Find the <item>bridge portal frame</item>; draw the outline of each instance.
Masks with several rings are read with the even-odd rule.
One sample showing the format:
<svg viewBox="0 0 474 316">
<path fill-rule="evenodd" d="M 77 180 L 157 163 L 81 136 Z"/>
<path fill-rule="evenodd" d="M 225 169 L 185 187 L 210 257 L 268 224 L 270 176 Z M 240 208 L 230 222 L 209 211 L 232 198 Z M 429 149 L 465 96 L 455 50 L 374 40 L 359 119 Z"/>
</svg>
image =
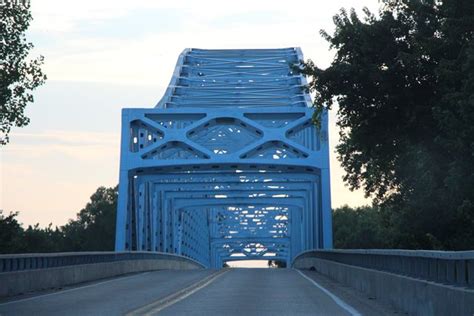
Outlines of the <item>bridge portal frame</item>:
<svg viewBox="0 0 474 316">
<path fill-rule="evenodd" d="M 329 170 L 328 120 L 326 111 L 322 116 L 321 127 L 318 131 L 312 123 L 313 109 L 309 108 L 310 104 L 309 95 L 300 87 L 292 87 L 296 94 L 302 94 L 308 107 L 285 106 L 257 108 L 251 107 L 206 108 L 202 107 L 167 107 L 165 103 L 178 93 L 177 87 L 183 78 L 182 66 L 189 51 L 185 51 L 180 57 L 169 88 L 156 108 L 123 109 L 122 122 L 119 195 L 117 217 L 116 250 L 155 250 L 180 253 L 191 257 L 209 266 L 218 266 L 224 260 L 240 260 L 229 253 L 225 255 L 216 245 L 222 244 L 209 226 L 212 221 L 209 216 L 217 209 L 234 205 L 252 204 L 243 196 L 235 195 L 236 188 L 245 187 L 246 181 L 242 181 L 229 190 L 218 189 L 209 191 L 205 198 L 208 206 L 205 224 L 203 219 L 201 225 L 207 225 L 209 248 L 206 254 L 203 244 L 200 250 L 185 252 L 181 247 L 159 248 L 160 242 L 169 237 L 173 244 L 191 242 L 182 236 L 182 208 L 203 208 L 197 201 L 199 188 L 193 188 L 187 180 L 205 173 L 222 185 L 218 177 L 223 172 L 234 172 L 235 178 L 240 170 L 243 174 L 254 173 L 254 179 L 259 178 L 258 184 L 278 183 L 271 178 L 285 174 L 295 179 L 287 179 L 287 187 L 308 175 L 314 176 L 309 187 L 286 195 L 284 199 L 269 199 L 263 205 L 290 205 L 301 210 L 302 224 L 289 229 L 298 232 L 301 239 L 301 246 L 296 248 L 295 241 L 286 244 L 288 248 L 264 259 L 286 258 L 288 264 L 299 251 L 317 248 L 332 248 L 332 227 Z M 256 194 L 284 194 L 285 189 L 269 190 L 257 187 Z M 228 142 L 235 142 L 230 147 L 225 143 L 228 131 L 223 133 L 223 128 L 240 134 L 241 138 L 229 137 Z M 242 238 L 266 239 L 272 236 L 258 234 Z M 301 76 L 294 75 L 291 80 L 297 79 L 303 86 L 305 82 Z M 207 134 L 224 135 L 222 141 Z M 174 175 L 178 178 L 176 182 L 164 179 Z M 191 196 L 191 202 L 185 203 L 180 200 Z M 199 234 L 198 229 L 190 229 L 195 235 Z M 226 195 L 225 199 L 216 198 L 219 195 Z M 304 202 L 290 202 L 299 198 Z M 228 220 L 221 225 L 230 225 Z M 249 188 L 243 192 L 251 192 Z"/>
</svg>

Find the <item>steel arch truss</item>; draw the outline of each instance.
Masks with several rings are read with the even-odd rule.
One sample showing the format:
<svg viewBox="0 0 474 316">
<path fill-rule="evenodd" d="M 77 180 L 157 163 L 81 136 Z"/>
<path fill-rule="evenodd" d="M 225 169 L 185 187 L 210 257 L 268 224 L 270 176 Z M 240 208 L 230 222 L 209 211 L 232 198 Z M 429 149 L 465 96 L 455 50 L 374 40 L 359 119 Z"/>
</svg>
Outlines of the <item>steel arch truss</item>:
<svg viewBox="0 0 474 316">
<path fill-rule="evenodd" d="M 327 129 L 327 116 L 324 112 L 321 130 L 317 130 L 312 123 L 312 111 L 309 95 L 304 91 L 305 79 L 292 71 L 292 64 L 303 58 L 298 48 L 267 50 L 186 50 L 181 54 L 168 90 L 155 109 L 124 109 L 122 115 L 122 133 L 119 202 L 117 216 L 116 250 L 141 250 L 171 252 L 189 256 L 210 267 L 220 267 L 225 261 L 249 259 L 284 260 L 288 262 L 302 250 L 332 247 Z"/>
</svg>

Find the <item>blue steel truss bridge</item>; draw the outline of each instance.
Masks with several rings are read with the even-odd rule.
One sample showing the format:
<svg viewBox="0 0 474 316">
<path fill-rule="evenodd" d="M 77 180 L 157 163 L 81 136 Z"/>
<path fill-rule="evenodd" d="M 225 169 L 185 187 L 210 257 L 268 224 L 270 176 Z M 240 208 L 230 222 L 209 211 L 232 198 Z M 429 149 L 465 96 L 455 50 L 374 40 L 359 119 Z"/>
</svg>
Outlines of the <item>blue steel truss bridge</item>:
<svg viewBox="0 0 474 316">
<path fill-rule="evenodd" d="M 258 259 L 286 261 L 288 265 L 295 256 L 305 250 L 332 247 L 332 242 L 327 113 L 323 113 L 321 127 L 317 129 L 312 122 L 313 111 L 310 96 L 305 88 L 305 78 L 293 69 L 303 58 L 300 48 L 276 49 L 216 50 L 185 49 L 179 57 L 170 83 L 163 97 L 154 108 L 124 109 L 122 113 L 122 128 L 119 197 L 116 233 L 116 250 L 154 251 L 180 254 L 194 259 L 208 267 L 221 267 L 226 261 Z"/>
</svg>

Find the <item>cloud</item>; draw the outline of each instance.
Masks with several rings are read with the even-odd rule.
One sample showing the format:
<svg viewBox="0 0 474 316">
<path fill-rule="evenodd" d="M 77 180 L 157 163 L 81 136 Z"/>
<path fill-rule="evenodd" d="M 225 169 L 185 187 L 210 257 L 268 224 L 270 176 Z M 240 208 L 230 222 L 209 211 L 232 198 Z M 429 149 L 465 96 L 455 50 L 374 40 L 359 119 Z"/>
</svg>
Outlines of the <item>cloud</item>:
<svg viewBox="0 0 474 316">
<path fill-rule="evenodd" d="M 281 0 L 202 1 L 96 0 L 69 1 L 59 0 L 32 1 L 33 21 L 27 36 L 35 45 L 33 55 L 43 54 L 47 60 L 44 69 L 49 78 L 47 84 L 38 90 L 35 104 L 27 109 L 32 121 L 31 126 L 12 132 L 12 143 L 1 150 L 1 186 L 0 206 L 10 210 L 21 210 L 24 222 L 63 223 L 84 205 L 91 193 L 100 185 L 114 185 L 117 179 L 119 155 L 119 107 L 132 104 L 153 105 L 161 96 L 161 92 L 170 80 L 179 53 L 186 47 L 209 48 L 260 48 L 301 46 L 306 58 L 312 58 L 321 68 L 329 65 L 332 57 L 328 45 L 318 34 L 320 29 L 333 30 L 332 16 L 341 8 L 368 6 L 373 12 L 380 4 L 379 0 L 345 0 L 323 1 L 306 0 L 291 3 Z M 366 203 L 361 192 L 350 193 L 341 181 L 343 170 L 331 152 L 333 206 L 349 203 L 355 206 Z M 333 149 L 338 140 L 333 111 L 331 118 L 331 143 Z"/>
<path fill-rule="evenodd" d="M 132 10 L 141 8 L 146 9 L 151 9 L 168 8 L 171 6 L 161 1 L 153 1 L 137 0 L 133 1 L 127 0 L 100 0 L 102 1 L 88 0 L 66 2 L 59 0 L 40 0 L 42 2 L 32 1 L 32 12 L 35 19 L 31 29 L 41 31 L 47 30 L 57 33 L 65 33 L 73 31 L 84 23 L 92 23 L 126 16 Z M 172 7 L 177 9 L 181 8 L 185 9 L 183 5 L 179 5 L 180 1 L 172 4 Z"/>
<path fill-rule="evenodd" d="M 15 165 L 16 157 L 24 157 L 28 159 L 44 160 L 53 158 L 50 156 L 61 156 L 70 161 L 97 162 L 109 158 L 117 160 L 119 144 L 119 137 L 114 133 L 104 133 L 81 131 L 71 131 L 45 130 L 47 131 L 36 133 L 29 133 L 17 132 L 14 134 L 15 142 L 8 145 L 3 154 L 5 166 L 5 168 L 9 168 Z"/>
<path fill-rule="evenodd" d="M 116 184 L 119 158 L 119 137 L 113 133 L 102 133 L 82 131 L 52 130 L 48 130 L 36 133 L 15 132 L 14 141 L 2 149 L 1 155 L 0 208 L 9 211 L 20 211 L 20 220 L 29 225 L 38 222 L 42 225 L 46 225 L 51 222 L 55 224 L 63 224 L 85 205 L 91 193 L 100 185 L 112 186 Z"/>
<path fill-rule="evenodd" d="M 50 79 L 123 83 L 152 82 L 167 83 L 178 54 L 186 47 L 213 48 L 251 48 L 301 46 L 305 54 L 323 66 L 327 66 L 332 56 L 328 53 L 329 45 L 318 35 L 319 29 L 333 29 L 332 15 L 342 7 L 359 7 L 367 5 L 373 9 L 380 5 L 377 0 L 356 1 L 352 0 L 344 0 L 327 2 L 313 1 L 300 1 L 297 6 L 289 6 L 287 1 L 256 1 L 244 0 L 237 2 L 209 1 L 140 1 L 109 0 L 95 1 L 89 0 L 69 2 L 66 6 L 64 1 L 54 0 L 43 0 L 39 2 L 33 2 L 33 14 L 35 18 L 31 27 L 31 40 L 38 45 L 34 53 L 46 55 L 45 69 Z"/>
</svg>

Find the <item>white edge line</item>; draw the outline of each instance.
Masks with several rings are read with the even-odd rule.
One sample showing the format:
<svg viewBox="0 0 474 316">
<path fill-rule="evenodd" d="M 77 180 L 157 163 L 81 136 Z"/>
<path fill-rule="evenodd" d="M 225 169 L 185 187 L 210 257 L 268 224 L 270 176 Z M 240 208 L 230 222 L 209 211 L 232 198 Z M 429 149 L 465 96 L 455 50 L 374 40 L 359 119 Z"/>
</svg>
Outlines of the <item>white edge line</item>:
<svg viewBox="0 0 474 316">
<path fill-rule="evenodd" d="M 95 283 L 83 286 L 77 287 L 71 288 L 73 289 L 60 290 L 55 292 L 42 295 L 39 295 L 27 298 L 9 301 L 10 302 L 0 303 L 0 306 L 4 306 L 17 303 L 33 300 L 50 296 L 71 292 L 87 288 L 93 287 L 104 284 L 113 282 L 127 279 L 135 277 L 140 275 L 144 275 L 149 273 L 151 272 L 142 272 L 144 273 L 140 273 L 129 276 L 121 277 L 120 276 L 106 281 Z"/>
<path fill-rule="evenodd" d="M 315 286 L 317 287 L 326 294 L 333 299 L 334 302 L 353 316 L 363 316 L 358 311 L 351 306 L 346 303 L 338 297 L 325 288 L 320 285 L 314 280 L 307 276 L 299 270 L 295 269 L 301 276 L 310 282 Z"/>
</svg>

